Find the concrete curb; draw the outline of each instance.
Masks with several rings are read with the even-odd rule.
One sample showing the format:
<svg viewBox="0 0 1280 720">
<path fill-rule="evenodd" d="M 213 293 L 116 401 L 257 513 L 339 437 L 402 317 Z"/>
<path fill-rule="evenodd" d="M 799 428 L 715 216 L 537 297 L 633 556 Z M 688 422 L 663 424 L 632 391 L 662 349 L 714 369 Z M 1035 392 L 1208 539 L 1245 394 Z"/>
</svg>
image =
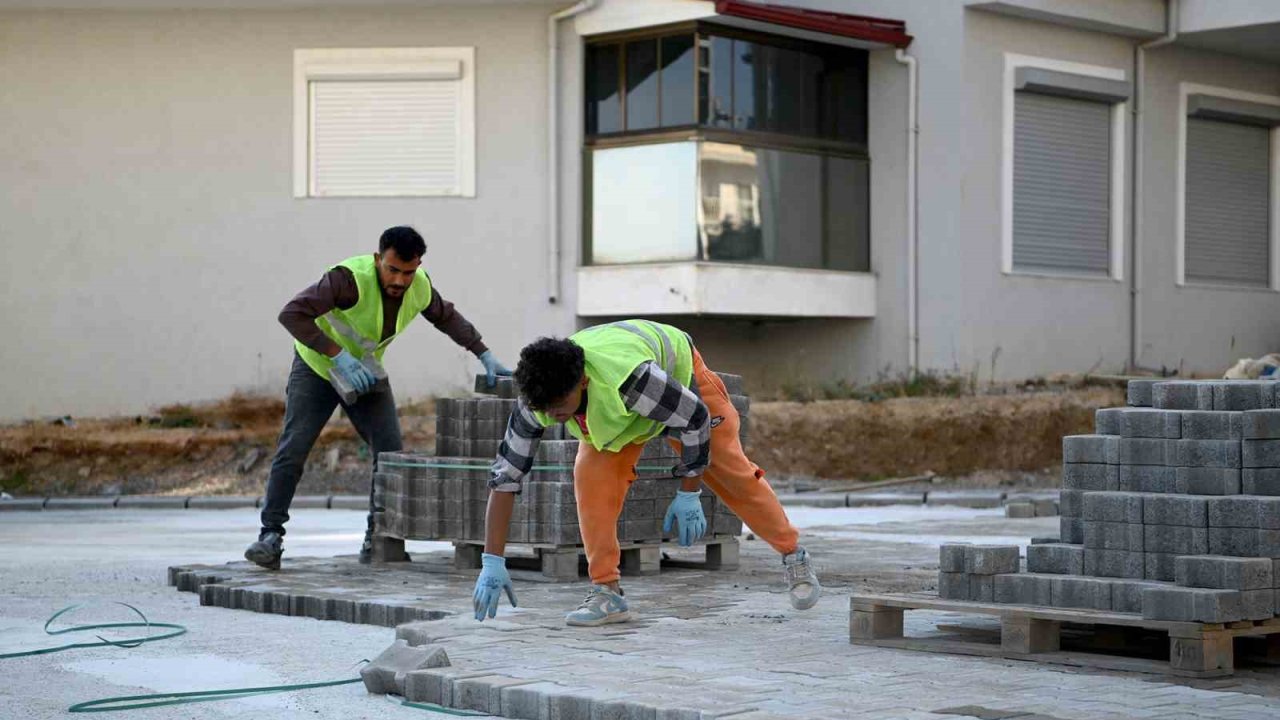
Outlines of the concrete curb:
<svg viewBox="0 0 1280 720">
<path fill-rule="evenodd" d="M 827 508 L 850 507 L 879 507 L 899 505 L 956 506 L 975 508 L 998 508 L 1010 500 L 1057 500 L 1058 492 L 1049 490 L 1034 490 L 1012 493 L 1001 491 L 930 491 L 867 493 L 824 493 L 820 492 L 785 494 L 777 495 L 782 505 Z M 11 511 L 68 510 L 83 509 L 236 509 L 262 508 L 263 496 L 121 496 L 18 498 L 0 501 L 0 512 Z M 370 499 L 364 495 L 295 496 L 291 509 L 338 509 L 365 510 Z"/>
<path fill-rule="evenodd" d="M 263 496 L 174 496 L 123 495 L 117 496 L 59 497 L 29 497 L 0 500 L 0 512 L 11 511 L 127 509 L 158 509 L 162 510 L 183 509 L 205 510 L 248 509 L 262 508 L 264 500 Z M 319 496 L 296 496 L 291 505 L 291 509 L 345 509 L 366 510 L 370 501 L 367 495 L 323 495 Z"/>
</svg>

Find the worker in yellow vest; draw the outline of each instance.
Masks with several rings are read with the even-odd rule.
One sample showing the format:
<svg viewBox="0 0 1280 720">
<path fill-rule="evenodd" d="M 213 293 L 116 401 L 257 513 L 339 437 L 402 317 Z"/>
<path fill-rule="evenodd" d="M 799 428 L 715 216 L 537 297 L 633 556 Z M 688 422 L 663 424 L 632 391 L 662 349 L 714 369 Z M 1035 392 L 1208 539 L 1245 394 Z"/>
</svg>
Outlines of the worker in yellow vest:
<svg viewBox="0 0 1280 720">
<path fill-rule="evenodd" d="M 644 443 L 663 434 L 682 457 L 673 471 L 682 485 L 664 517 L 664 532 L 676 531 L 681 545 L 689 546 L 706 531 L 706 520 L 699 498 L 704 483 L 758 535 L 779 553 L 793 608 L 808 609 L 818 601 L 822 589 L 798 534 L 760 469 L 746 457 L 739 441 L 740 420 L 721 379 L 706 366 L 687 334 L 672 326 L 644 320 L 628 320 L 587 328 L 567 338 L 542 338 L 522 349 L 514 377 L 522 396 L 511 416 L 491 474 L 482 569 L 472 598 L 476 620 L 494 617 L 503 590 L 514 607 L 516 600 L 503 555 L 515 498 L 532 467 L 544 428 L 560 422 L 580 443 L 573 471 L 577 513 L 592 584 L 585 601 L 565 617 L 567 625 L 590 626 L 629 621 L 631 614 L 619 583 L 620 546 L 617 535 L 618 520 Z"/>
<path fill-rule="evenodd" d="M 421 266 L 426 250 L 425 240 L 413 228 L 401 226 L 388 229 L 381 236 L 377 253 L 352 257 L 331 268 L 318 282 L 299 293 L 279 314 L 279 320 L 295 339 L 295 357 L 287 385 L 285 419 L 268 478 L 259 537 L 244 553 L 247 559 L 269 569 L 279 569 L 288 511 L 309 453 L 335 408 L 340 405 L 372 453 L 376 473 L 378 453 L 402 450 L 402 440 L 394 398 L 381 361 L 386 348 L 420 314 L 481 361 L 491 387 L 497 376 L 511 374 L 482 342 L 480 334 L 439 292 Z M 359 561 L 367 563 L 372 559 L 372 523 L 375 510 L 371 483 L 369 519 Z"/>
</svg>

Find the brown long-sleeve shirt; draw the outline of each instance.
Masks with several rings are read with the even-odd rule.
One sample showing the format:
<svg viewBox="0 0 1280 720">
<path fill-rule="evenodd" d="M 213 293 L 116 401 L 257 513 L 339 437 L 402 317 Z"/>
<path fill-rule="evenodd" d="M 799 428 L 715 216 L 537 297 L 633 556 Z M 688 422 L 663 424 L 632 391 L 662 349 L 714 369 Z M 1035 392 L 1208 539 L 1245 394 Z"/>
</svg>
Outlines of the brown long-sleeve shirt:
<svg viewBox="0 0 1280 720">
<path fill-rule="evenodd" d="M 279 313 L 278 320 L 294 338 L 312 349 L 327 355 L 335 353 L 341 348 L 321 331 L 314 321 L 334 308 L 346 310 L 354 306 L 359 298 L 358 286 L 350 270 L 338 265 L 329 271 L 317 282 L 296 295 Z M 438 329 L 448 335 L 454 342 L 478 356 L 487 350 L 477 329 L 443 297 L 433 283 L 431 302 L 421 314 Z M 382 341 L 394 333 L 403 297 L 391 297 L 384 292 L 382 296 L 383 312 Z"/>
</svg>

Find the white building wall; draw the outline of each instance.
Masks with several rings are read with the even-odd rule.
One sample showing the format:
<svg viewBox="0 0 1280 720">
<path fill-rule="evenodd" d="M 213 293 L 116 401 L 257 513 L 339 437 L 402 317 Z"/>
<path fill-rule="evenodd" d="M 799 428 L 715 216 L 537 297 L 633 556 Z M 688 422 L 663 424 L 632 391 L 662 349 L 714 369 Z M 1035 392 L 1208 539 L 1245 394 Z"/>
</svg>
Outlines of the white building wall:
<svg viewBox="0 0 1280 720">
<path fill-rule="evenodd" d="M 572 314 L 545 301 L 546 18 L 554 6 L 479 5 L 467 7 L 204 11 L 0 11 L 0 187 L 0 308 L 0 363 L 6 370 L 0 421 L 57 414 L 90 415 L 139 412 L 159 404 L 219 398 L 235 390 L 282 390 L 292 353 L 290 338 L 275 318 L 287 299 L 345 256 L 376 250 L 377 237 L 388 225 L 414 224 L 429 242 L 425 266 L 444 295 L 475 323 L 499 357 L 511 365 L 521 344 L 535 334 L 571 330 Z M 477 197 L 473 199 L 293 199 L 292 194 L 292 84 L 295 47 L 476 46 L 477 50 Z M 479 362 L 427 323 L 420 322 L 386 356 L 400 399 L 468 387 Z"/>
</svg>

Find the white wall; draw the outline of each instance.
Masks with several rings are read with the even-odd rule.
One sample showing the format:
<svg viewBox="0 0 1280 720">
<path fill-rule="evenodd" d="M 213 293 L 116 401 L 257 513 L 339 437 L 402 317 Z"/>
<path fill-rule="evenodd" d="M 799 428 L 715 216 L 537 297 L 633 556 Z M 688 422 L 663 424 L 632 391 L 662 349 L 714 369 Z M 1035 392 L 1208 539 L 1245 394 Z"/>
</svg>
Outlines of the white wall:
<svg viewBox="0 0 1280 720">
<path fill-rule="evenodd" d="M 0 187 L 0 308 L 0 365 L 6 369 L 0 420 L 59 414 L 135 413 L 158 404 L 218 398 L 238 389 L 281 391 L 291 359 L 291 339 L 275 319 L 284 303 L 331 264 L 353 254 L 374 251 L 380 231 L 397 223 L 417 226 L 429 243 L 425 266 L 446 297 L 454 301 L 508 365 L 529 336 L 571 328 L 572 314 L 545 302 L 546 17 L 552 5 L 283 11 L 0 11 Z M 415 46 L 476 46 L 478 67 L 477 134 L 478 195 L 475 199 L 350 199 L 298 200 L 292 199 L 292 53 L 295 48 Z M 479 363 L 424 321 L 387 354 L 394 385 L 401 398 L 468 387 Z"/>
<path fill-rule="evenodd" d="M 1142 245 L 1144 267 L 1140 298 L 1142 313 L 1139 363 L 1149 367 L 1181 368 L 1185 373 L 1220 375 L 1238 359 L 1280 351 L 1280 294 L 1267 290 L 1194 287 L 1176 285 L 1176 242 L 1179 84 L 1184 81 L 1268 95 L 1280 95 L 1280 66 L 1252 62 L 1218 53 L 1174 46 L 1149 51 L 1144 123 L 1150 141 L 1146 145 L 1145 215 Z"/>
</svg>

